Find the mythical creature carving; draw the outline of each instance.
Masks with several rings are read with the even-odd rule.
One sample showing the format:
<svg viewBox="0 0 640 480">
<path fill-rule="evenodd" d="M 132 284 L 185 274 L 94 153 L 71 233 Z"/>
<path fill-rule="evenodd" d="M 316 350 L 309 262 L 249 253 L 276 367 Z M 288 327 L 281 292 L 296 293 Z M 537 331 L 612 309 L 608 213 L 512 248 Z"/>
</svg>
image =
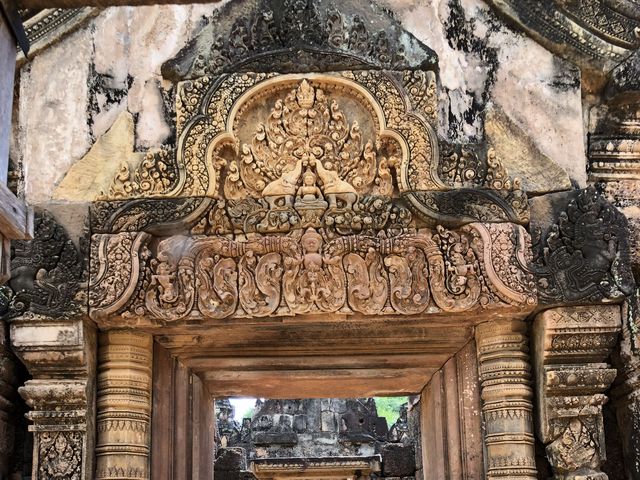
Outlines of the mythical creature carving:
<svg viewBox="0 0 640 480">
<path fill-rule="evenodd" d="M 533 268 L 538 280 L 538 286 L 541 303 L 564 305 L 584 302 L 593 303 L 604 301 L 620 301 L 633 290 L 633 279 L 629 263 L 623 259 L 629 256 L 628 234 L 625 217 L 592 188 L 575 193 L 567 204 L 565 211 L 561 212 L 558 221 L 546 229 L 546 236 L 542 238 L 542 227 L 534 225 L 534 259 Z"/>
<path fill-rule="evenodd" d="M 472 224 L 456 232 L 440 228 L 436 231 L 423 230 L 390 236 L 349 235 L 334 237 L 310 227 L 304 233 L 299 230 L 280 236 L 255 236 L 240 241 L 221 236 L 175 236 L 160 240 L 153 254 L 147 253 L 152 242 L 145 238 L 136 239 L 139 251 L 128 254 L 137 264 L 128 267 L 130 283 L 113 287 L 109 273 L 115 264 L 111 257 L 117 253 L 114 245 L 131 240 L 131 234 L 97 235 L 93 240 L 108 246 L 99 250 L 93 270 L 103 272 L 93 277 L 90 287 L 91 315 L 98 320 L 111 316 L 146 317 L 162 322 L 175 322 L 187 319 L 217 319 L 230 317 L 288 315 L 334 312 L 366 314 L 419 314 L 428 311 L 457 313 L 489 308 L 533 308 L 536 302 L 534 282 L 526 270 L 527 235 L 523 228 L 507 224 L 493 226 L 492 230 L 481 224 Z M 116 295 L 104 295 L 105 290 L 116 291 Z"/>
<path fill-rule="evenodd" d="M 36 214 L 34 226 L 34 239 L 28 241 L 22 240 L 14 241 L 12 247 L 11 278 L 5 291 L 8 298 L 3 313 L 8 319 L 25 314 L 59 317 L 71 315 L 78 312 L 81 307 L 79 296 L 83 273 L 84 260 L 78 249 L 71 240 L 62 226 L 57 223 L 50 213 L 43 211 Z"/>
</svg>

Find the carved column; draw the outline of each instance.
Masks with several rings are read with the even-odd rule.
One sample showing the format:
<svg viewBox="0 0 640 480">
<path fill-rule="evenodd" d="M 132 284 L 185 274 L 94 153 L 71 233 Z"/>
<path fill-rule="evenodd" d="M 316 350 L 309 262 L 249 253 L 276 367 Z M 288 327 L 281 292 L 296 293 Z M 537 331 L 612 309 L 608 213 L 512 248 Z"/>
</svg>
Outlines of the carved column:
<svg viewBox="0 0 640 480">
<path fill-rule="evenodd" d="M 148 479 L 150 475 L 149 467 L 152 372 L 153 340 L 151 335 L 132 331 L 114 330 L 99 335 L 97 402 L 97 413 L 96 479 Z"/>
<path fill-rule="evenodd" d="M 621 325 L 619 305 L 601 305 L 585 307 L 564 307 L 545 311 L 536 317 L 534 326 L 533 349 L 539 418 L 538 433 L 540 440 L 546 444 L 546 452 L 557 479 L 607 480 L 608 476 L 599 470 L 606 457 L 605 452 L 602 406 L 608 399 L 604 394 L 615 378 L 617 372 L 605 362 L 616 345 Z"/>
<path fill-rule="evenodd" d="M 487 480 L 504 478 L 527 480 L 533 480 L 537 478 L 535 463 L 534 441 L 532 421 L 532 390 L 530 384 L 530 369 L 526 331 L 527 325 L 523 320 L 497 320 L 478 325 L 476 332 L 483 417 L 485 428 L 485 436 Z"/>
</svg>

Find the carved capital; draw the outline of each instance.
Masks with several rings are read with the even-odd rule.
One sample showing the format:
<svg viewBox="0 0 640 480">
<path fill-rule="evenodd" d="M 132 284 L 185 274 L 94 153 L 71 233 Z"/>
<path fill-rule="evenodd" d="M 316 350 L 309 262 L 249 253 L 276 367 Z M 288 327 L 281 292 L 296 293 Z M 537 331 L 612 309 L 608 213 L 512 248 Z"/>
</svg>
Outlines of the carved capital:
<svg viewBox="0 0 640 480">
<path fill-rule="evenodd" d="M 532 480 L 537 478 L 535 459 L 532 414 L 532 398 L 533 394 L 530 383 L 531 371 L 528 352 L 527 326 L 525 322 L 518 320 L 498 320 L 480 324 L 476 330 L 482 405 L 482 412 L 485 424 L 485 443 L 487 454 L 487 479 L 507 478 L 511 479 Z"/>
<path fill-rule="evenodd" d="M 607 479 L 599 469 L 605 459 L 604 432 L 601 406 L 608 400 L 604 393 L 616 378 L 616 370 L 609 367 L 605 362 L 616 344 L 621 326 L 620 307 L 603 305 L 588 307 L 569 307 L 547 310 L 537 316 L 534 325 L 533 349 L 539 414 L 538 433 L 541 441 L 547 445 L 547 456 L 554 470 L 557 479 Z"/>
</svg>

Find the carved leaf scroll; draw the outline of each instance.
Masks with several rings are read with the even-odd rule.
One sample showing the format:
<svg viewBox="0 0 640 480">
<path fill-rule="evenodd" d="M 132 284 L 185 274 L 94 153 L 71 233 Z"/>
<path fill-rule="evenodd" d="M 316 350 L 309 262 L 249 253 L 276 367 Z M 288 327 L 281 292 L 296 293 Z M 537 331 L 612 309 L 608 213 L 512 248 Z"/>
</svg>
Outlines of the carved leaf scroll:
<svg viewBox="0 0 640 480">
<path fill-rule="evenodd" d="M 331 312 L 358 313 L 366 315 L 389 314 L 413 315 L 427 311 L 461 313 L 477 309 L 514 307 L 526 310 L 532 309 L 536 302 L 534 284 L 522 252 L 528 248 L 527 236 L 522 227 L 505 224 L 492 233 L 483 225 L 475 223 L 455 232 L 441 228 L 434 232 L 427 230 L 390 236 L 351 235 L 328 239 L 311 227 L 303 235 L 257 236 L 241 241 L 218 236 L 170 237 L 160 241 L 149 265 L 142 263 L 137 274 L 138 284 L 121 291 L 130 297 L 114 299 L 101 294 L 102 289 L 109 288 L 108 275 L 112 262 L 103 257 L 95 267 L 106 272 L 91 285 L 91 315 L 98 320 L 116 311 L 125 316 L 146 316 L 160 322 L 175 322 L 187 319 L 212 319 L 251 316 L 310 314 Z M 114 309 L 115 303 L 122 308 Z"/>
</svg>

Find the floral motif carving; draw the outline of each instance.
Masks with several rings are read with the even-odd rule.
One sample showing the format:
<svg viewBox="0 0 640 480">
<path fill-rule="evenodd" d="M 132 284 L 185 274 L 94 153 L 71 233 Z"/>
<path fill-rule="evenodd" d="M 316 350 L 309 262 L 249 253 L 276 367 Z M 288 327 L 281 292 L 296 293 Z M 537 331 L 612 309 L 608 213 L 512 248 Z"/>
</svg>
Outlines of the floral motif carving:
<svg viewBox="0 0 640 480">
<path fill-rule="evenodd" d="M 148 248 L 147 240 L 136 240 L 139 253 L 134 252 L 132 234 L 94 236 L 94 242 L 107 246 L 97 252 L 92 271 L 101 272 L 101 276 L 93 275 L 90 287 L 91 314 L 98 320 L 110 315 L 148 316 L 156 321 L 175 322 L 188 318 L 215 319 L 228 317 L 286 315 L 329 312 L 376 314 L 418 314 L 426 311 L 463 312 L 476 309 L 516 307 L 530 309 L 537 303 L 532 278 L 526 271 L 527 236 L 522 228 L 512 225 L 497 225 L 489 229 L 483 224 L 472 224 L 458 231 L 440 228 L 435 232 L 427 230 L 390 236 L 347 235 L 333 238 L 314 228 L 278 236 L 254 236 L 245 240 L 233 240 L 225 236 L 177 236 L 161 239 L 153 253 Z M 109 245 L 129 244 L 128 257 L 139 263 L 118 269 L 130 272 L 128 283 L 117 281 L 114 288 L 109 271 L 117 264 L 111 257 L 120 253 Z M 105 289 L 116 294 L 106 296 Z"/>
<path fill-rule="evenodd" d="M 39 467 L 38 470 L 40 478 L 45 478 L 55 480 L 81 480 L 83 437 L 82 433 L 71 431 L 60 431 L 48 432 L 46 431 L 38 434 L 38 442 L 39 446 L 38 453 L 39 457 L 38 462 Z"/>
<path fill-rule="evenodd" d="M 320 75 L 231 74 L 214 79 L 206 76 L 179 84 L 176 103 L 178 144 L 174 159 L 166 152 L 148 156 L 133 174 L 128 170 L 119 175 L 110 191 L 113 199 L 144 195 L 163 199 L 159 214 L 170 222 L 182 213 L 184 222 L 198 222 L 200 229 L 222 232 L 231 223 L 234 231 L 287 232 L 294 229 L 331 228 L 344 235 L 374 229 L 406 227 L 414 220 L 405 202 L 419 219 L 431 227 L 440 221 L 452 225 L 477 221 L 526 223 L 528 219 L 527 200 L 516 179 L 512 180 L 492 150 L 478 154 L 464 168 L 462 183 L 455 153 L 439 160 L 437 140 L 434 129 L 437 111 L 435 74 L 429 70 L 393 73 L 374 71 L 347 71 Z M 146 203 L 139 199 L 129 206 L 110 207 L 107 202 L 94 210 L 100 226 L 106 221 L 115 228 L 132 230 L 134 226 L 158 223 L 139 214 Z M 226 218 L 206 219 L 204 201 L 178 204 L 175 198 L 204 195 L 226 203 Z"/>
<path fill-rule="evenodd" d="M 537 368 L 538 409 L 540 418 L 538 431 L 540 438 L 546 445 L 547 456 L 558 479 L 573 479 L 578 475 L 599 480 L 608 478 L 599 469 L 605 457 L 602 405 L 608 400 L 604 393 L 614 381 L 617 372 L 604 363 L 617 343 L 621 325 L 620 310 L 617 306 L 600 306 L 594 307 L 566 307 L 548 310 L 537 316 L 534 325 L 534 352 Z"/>
</svg>

